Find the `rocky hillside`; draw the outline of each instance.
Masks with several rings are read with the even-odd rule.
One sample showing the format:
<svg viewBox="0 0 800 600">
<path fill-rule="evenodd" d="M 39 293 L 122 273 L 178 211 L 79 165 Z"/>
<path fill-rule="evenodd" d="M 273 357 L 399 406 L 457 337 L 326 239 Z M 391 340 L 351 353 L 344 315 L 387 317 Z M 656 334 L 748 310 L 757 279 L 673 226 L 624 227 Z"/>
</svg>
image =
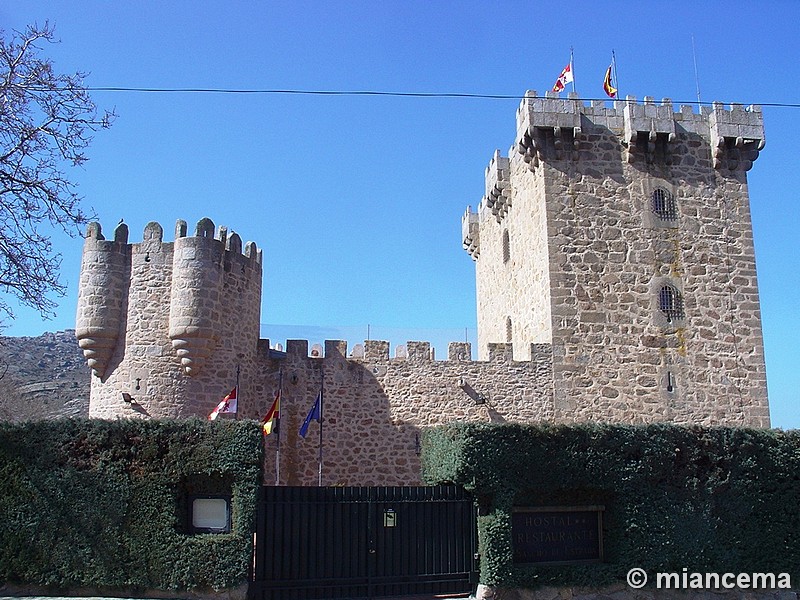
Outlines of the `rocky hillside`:
<svg viewBox="0 0 800 600">
<path fill-rule="evenodd" d="M 78 417 L 88 415 L 90 373 L 76 340 L 74 329 L 53 333 L 46 333 L 37 337 L 0 337 L 0 420 L 15 421 L 35 419 L 50 419 L 62 416 Z"/>
</svg>

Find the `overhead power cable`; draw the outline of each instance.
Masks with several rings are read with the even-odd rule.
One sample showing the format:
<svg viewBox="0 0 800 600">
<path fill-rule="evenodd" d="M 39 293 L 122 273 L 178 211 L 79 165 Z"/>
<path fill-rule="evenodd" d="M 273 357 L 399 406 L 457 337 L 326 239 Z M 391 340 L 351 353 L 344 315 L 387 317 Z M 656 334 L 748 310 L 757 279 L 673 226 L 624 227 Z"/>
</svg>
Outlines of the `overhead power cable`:
<svg viewBox="0 0 800 600">
<path fill-rule="evenodd" d="M 215 88 L 148 88 L 126 87 L 87 87 L 87 91 L 128 92 L 164 93 L 201 93 L 224 94 L 267 94 L 342 96 L 378 96 L 401 97 L 442 98 L 517 99 L 523 99 L 520 95 L 457 93 L 377 91 L 365 90 L 307 90 L 285 89 L 237 89 Z"/>
<path fill-rule="evenodd" d="M 409 92 L 366 90 L 312 90 L 290 89 L 247 89 L 225 88 L 171 88 L 103 86 L 85 88 L 92 92 L 127 92 L 134 93 L 225 94 L 260 95 L 305 95 L 328 96 L 369 96 L 423 98 L 454 98 L 504 100 L 521 100 L 526 96 L 517 94 L 498 94 L 443 92 Z M 756 102 L 748 102 L 763 107 L 800 108 L 800 103 Z M 696 100 L 690 101 L 680 101 L 672 100 L 673 104 L 712 106 L 714 102 L 708 101 L 700 102 Z M 606 97 L 591 98 L 582 96 L 579 101 L 612 101 Z M 746 103 L 723 102 L 725 105 Z M 624 102 L 624 97 L 616 100 Z"/>
</svg>

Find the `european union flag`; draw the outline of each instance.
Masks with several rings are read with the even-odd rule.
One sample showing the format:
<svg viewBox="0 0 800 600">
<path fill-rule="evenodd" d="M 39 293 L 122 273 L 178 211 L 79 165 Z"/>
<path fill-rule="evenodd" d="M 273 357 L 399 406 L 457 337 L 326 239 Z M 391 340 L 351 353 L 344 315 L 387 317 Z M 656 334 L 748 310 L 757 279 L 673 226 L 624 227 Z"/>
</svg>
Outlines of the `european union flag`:
<svg viewBox="0 0 800 600">
<path fill-rule="evenodd" d="M 305 438 L 307 434 L 309 425 L 312 420 L 321 421 L 322 390 L 320 391 L 317 396 L 314 404 L 305 419 L 299 431 L 301 437 Z"/>
</svg>

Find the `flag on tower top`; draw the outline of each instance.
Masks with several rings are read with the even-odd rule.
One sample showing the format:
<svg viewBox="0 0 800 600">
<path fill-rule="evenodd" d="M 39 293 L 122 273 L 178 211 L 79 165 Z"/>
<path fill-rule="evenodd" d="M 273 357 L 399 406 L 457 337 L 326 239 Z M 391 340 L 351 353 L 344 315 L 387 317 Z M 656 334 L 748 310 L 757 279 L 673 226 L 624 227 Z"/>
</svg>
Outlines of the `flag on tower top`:
<svg viewBox="0 0 800 600">
<path fill-rule="evenodd" d="M 570 83 L 574 81 L 572 70 L 572 62 L 571 60 L 567 65 L 562 71 L 555 83 L 553 87 L 552 91 L 556 92 L 560 92 L 564 90 L 566 84 Z"/>
<path fill-rule="evenodd" d="M 603 84 L 603 88 L 606 94 L 611 98 L 616 98 L 617 92 L 617 88 L 612 85 L 612 72 L 613 62 L 608 68 L 606 72 Z"/>
<path fill-rule="evenodd" d="M 219 414 L 228 413 L 237 413 L 238 407 L 238 403 L 237 399 L 238 395 L 238 386 L 232 389 L 218 404 L 212 412 L 208 416 L 208 420 L 216 420 Z"/>
</svg>

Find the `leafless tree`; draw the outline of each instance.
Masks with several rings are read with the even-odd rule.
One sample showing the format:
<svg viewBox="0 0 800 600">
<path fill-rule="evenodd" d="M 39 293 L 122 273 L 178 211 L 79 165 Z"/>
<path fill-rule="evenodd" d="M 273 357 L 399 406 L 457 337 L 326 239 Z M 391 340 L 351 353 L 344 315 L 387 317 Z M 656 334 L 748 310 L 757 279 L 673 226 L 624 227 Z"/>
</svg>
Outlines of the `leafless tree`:
<svg viewBox="0 0 800 600">
<path fill-rule="evenodd" d="M 53 250 L 50 235 L 55 227 L 74 237 L 91 218 L 80 206 L 81 200 L 74 185 L 64 173 L 64 169 L 81 165 L 87 160 L 85 153 L 95 131 L 109 126 L 114 116 L 113 112 L 99 112 L 83 84 L 85 74 L 64 75 L 55 72 L 51 61 L 41 56 L 41 44 L 56 42 L 53 28 L 47 22 L 42 27 L 31 25 L 23 32 L 14 32 L 8 37 L 0 30 L 0 290 L 22 303 L 38 310 L 43 317 L 53 316 L 56 303 L 47 294 L 63 295 L 65 290 L 59 276 L 61 257 Z M 0 322 L 13 318 L 13 309 L 8 300 L 0 298 Z"/>
</svg>

